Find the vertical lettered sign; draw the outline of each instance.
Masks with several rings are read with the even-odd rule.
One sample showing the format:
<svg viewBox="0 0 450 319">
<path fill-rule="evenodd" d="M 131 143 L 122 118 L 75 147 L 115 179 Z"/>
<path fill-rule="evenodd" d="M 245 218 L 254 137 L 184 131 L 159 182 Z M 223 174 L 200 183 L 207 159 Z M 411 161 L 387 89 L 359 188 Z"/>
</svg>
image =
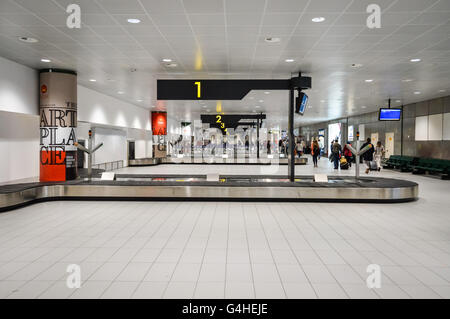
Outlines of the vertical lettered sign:
<svg viewBox="0 0 450 319">
<path fill-rule="evenodd" d="M 77 149 L 75 145 L 76 139 L 77 115 L 77 77 L 75 72 L 66 70 L 50 69 L 40 71 L 40 181 L 65 181 L 77 178 Z"/>
</svg>

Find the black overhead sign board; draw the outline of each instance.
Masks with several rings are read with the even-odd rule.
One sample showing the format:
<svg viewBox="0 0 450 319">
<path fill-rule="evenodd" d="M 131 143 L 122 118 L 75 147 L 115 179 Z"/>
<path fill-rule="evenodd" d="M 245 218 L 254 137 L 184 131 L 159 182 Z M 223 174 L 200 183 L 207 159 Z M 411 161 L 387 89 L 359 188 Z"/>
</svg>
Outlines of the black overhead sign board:
<svg viewBox="0 0 450 319">
<path fill-rule="evenodd" d="M 228 115 L 220 114 L 213 115 L 207 114 L 201 114 L 201 122 L 210 124 L 210 127 L 215 127 L 222 130 L 223 134 L 226 134 L 228 129 L 231 128 L 235 129 L 239 126 L 244 125 L 249 125 L 249 121 L 242 121 L 245 120 L 254 120 L 254 124 L 256 125 L 258 118 L 260 121 L 260 125 L 262 125 L 262 120 L 266 118 L 266 114 L 226 114 Z"/>
<path fill-rule="evenodd" d="M 306 89 L 311 88 L 311 77 L 299 77 L 294 79 L 256 80 L 168 80 L 157 80 L 157 100 L 241 100 L 252 90 L 288 90 L 292 87 L 302 89 Z"/>
</svg>

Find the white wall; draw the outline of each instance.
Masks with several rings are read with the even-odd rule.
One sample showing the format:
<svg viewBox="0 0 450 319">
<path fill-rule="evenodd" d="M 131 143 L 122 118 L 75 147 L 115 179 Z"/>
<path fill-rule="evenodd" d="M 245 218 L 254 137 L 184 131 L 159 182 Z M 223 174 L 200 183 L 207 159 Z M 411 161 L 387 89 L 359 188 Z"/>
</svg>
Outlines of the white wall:
<svg viewBox="0 0 450 319">
<path fill-rule="evenodd" d="M 127 142 L 126 131 L 119 129 L 115 129 L 95 127 L 93 134 L 93 142 L 95 146 L 101 143 L 105 144 L 93 154 L 93 164 L 99 164 L 112 162 L 117 161 L 123 161 L 126 166 L 127 160 Z"/>
<path fill-rule="evenodd" d="M 110 125 L 110 126 L 148 130 L 151 130 L 150 115 L 150 111 L 134 105 L 100 93 L 82 86 L 78 85 L 78 120 L 95 124 Z"/>
<path fill-rule="evenodd" d="M 0 183 L 15 180 L 37 177 L 39 176 L 39 116 L 9 112 L 0 111 L 0 149 L 2 154 L 0 157 Z"/>
<path fill-rule="evenodd" d="M 31 178 L 39 176 L 39 119 L 38 114 L 39 96 L 38 97 L 39 86 L 38 71 L 32 69 L 9 60 L 0 57 L 0 147 L 2 154 L 0 157 L 0 182 L 3 182 L 20 179 Z"/>
<path fill-rule="evenodd" d="M 2 152 L 0 159 L 0 182 L 39 177 L 39 75 L 38 71 L 0 57 L 0 148 Z M 101 134 L 97 135 L 97 141 L 103 140 L 105 144 L 103 151 L 97 154 L 96 162 L 109 162 L 121 159 L 126 165 L 126 139 L 136 140 L 136 158 L 151 157 L 151 129 L 150 112 L 133 104 L 127 103 L 84 87 L 78 84 L 78 118 L 79 122 L 78 138 L 88 140 L 88 129 L 96 128 L 96 124 L 104 125 L 123 129 L 116 130 L 112 128 L 106 133 L 100 129 Z M 132 137 L 128 138 L 128 128 L 132 128 L 140 134 L 132 133 Z M 121 145 L 116 144 L 120 140 Z"/>
<path fill-rule="evenodd" d="M 39 103 L 39 78 L 38 71 L 32 69 L 9 60 L 0 57 L 0 111 L 4 111 L 28 114 L 38 115 Z"/>
</svg>

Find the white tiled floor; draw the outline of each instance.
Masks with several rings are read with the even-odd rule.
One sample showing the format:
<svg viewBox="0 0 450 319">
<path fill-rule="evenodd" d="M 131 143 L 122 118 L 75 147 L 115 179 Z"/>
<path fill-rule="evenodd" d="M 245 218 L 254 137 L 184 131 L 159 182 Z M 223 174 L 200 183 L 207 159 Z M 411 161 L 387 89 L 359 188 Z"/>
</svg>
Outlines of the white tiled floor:
<svg viewBox="0 0 450 319">
<path fill-rule="evenodd" d="M 420 184 L 420 199 L 416 202 L 401 204 L 271 203 L 224 202 L 47 202 L 0 214 L 0 298 L 450 298 L 450 182 L 421 176 L 385 171 L 373 175 L 413 180 Z M 187 173 L 258 174 L 265 173 L 256 166 L 199 166 L 166 165 L 147 168 L 126 168 L 119 171 L 130 173 Z M 380 289 L 369 290 L 366 285 L 366 267 L 372 263 L 381 265 L 382 285 Z M 82 284 L 81 289 L 69 289 L 66 285 L 68 264 L 80 264 Z M 335 173 L 325 161 L 321 161 L 320 166 L 315 172 Z M 297 174 L 311 174 L 313 169 L 309 166 L 297 166 Z M 273 174 L 284 174 L 288 166 L 282 166 Z M 347 176 L 351 171 L 337 172 Z"/>
</svg>

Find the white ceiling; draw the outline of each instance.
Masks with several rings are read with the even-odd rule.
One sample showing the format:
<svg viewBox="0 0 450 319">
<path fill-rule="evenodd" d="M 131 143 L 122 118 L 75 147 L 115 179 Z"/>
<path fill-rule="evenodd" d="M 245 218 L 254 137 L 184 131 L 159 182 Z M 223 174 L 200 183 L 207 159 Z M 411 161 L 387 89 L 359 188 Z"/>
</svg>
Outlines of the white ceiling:
<svg viewBox="0 0 450 319">
<path fill-rule="evenodd" d="M 36 69 L 50 67 L 70 68 L 78 71 L 80 84 L 146 108 L 165 108 L 174 118 L 190 120 L 196 119 L 199 112 L 215 112 L 215 102 L 206 102 L 206 109 L 197 101 L 174 101 L 156 104 L 156 78 L 287 78 L 299 71 L 313 78 L 313 90 L 309 91 L 311 107 L 303 118 L 297 118 L 297 123 L 309 123 L 373 111 L 386 104 L 386 100 L 391 96 L 394 106 L 447 95 L 450 89 L 450 0 L 10 0 L 0 0 L 0 55 Z M 270 122 L 286 122 L 288 92 L 253 92 L 242 101 L 232 102 L 223 101 L 222 108 L 225 113 L 248 112 L 266 112 Z M 375 2 L 382 7 L 382 28 L 374 30 L 366 28 L 366 6 Z M 66 6 L 71 3 L 79 3 L 82 13 L 82 29 L 70 29 L 66 27 Z M 17 40 L 20 35 L 39 39 L 37 44 L 26 44 Z M 166 68 L 162 58 L 171 58 L 179 65 L 175 68 Z M 282 42 L 275 44 L 265 43 L 264 37 L 280 37 Z M 312 23 L 311 18 L 320 16 L 327 18 L 323 23 Z M 127 18 L 139 18 L 141 24 L 128 24 Z M 361 63 L 362 67 L 356 69 L 351 67 L 351 63 Z M 414 64 L 408 60 L 418 57 L 423 60 Z M 42 63 L 40 58 L 49 58 L 53 63 Z M 285 63 L 286 58 L 296 59 L 294 63 Z M 365 79 L 373 79 L 373 83 L 366 83 Z M 88 79 L 97 79 L 94 84 Z"/>
</svg>

